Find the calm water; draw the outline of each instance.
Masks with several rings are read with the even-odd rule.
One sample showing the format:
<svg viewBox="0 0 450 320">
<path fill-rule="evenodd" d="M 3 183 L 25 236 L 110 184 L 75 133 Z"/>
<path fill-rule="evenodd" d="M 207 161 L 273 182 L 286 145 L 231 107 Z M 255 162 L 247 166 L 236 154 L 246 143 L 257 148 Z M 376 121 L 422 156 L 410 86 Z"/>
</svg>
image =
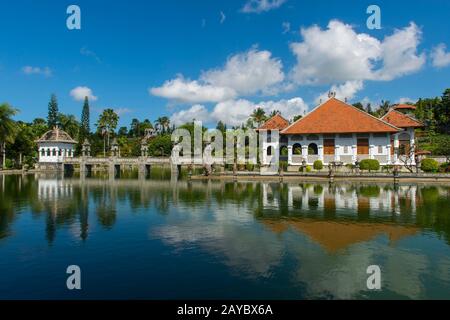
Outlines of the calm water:
<svg viewBox="0 0 450 320">
<path fill-rule="evenodd" d="M 450 187 L 427 185 L 352 184 L 272 183 L 248 182 L 220 182 L 120 179 L 72 179 L 47 176 L 0 176 L 0 298 L 47 298 L 51 299 L 132 298 L 166 299 L 225 298 L 323 299 L 368 298 L 450 298 Z M 66 289 L 66 267 L 73 264 L 80 265 L 82 272 L 82 290 L 75 292 Z M 375 292 L 366 289 L 366 270 L 369 265 L 380 265 L 382 272 L 382 290 Z"/>
</svg>

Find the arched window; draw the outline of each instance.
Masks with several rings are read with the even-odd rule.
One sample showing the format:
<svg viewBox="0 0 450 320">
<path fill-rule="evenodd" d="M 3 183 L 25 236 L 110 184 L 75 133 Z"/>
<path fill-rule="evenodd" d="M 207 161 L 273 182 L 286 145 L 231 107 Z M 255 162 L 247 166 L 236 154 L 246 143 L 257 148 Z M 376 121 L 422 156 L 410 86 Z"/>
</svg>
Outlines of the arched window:
<svg viewBox="0 0 450 320">
<path fill-rule="evenodd" d="M 45 149 L 41 149 L 41 156 L 45 156 Z"/>
<path fill-rule="evenodd" d="M 60 149 L 58 149 L 58 156 L 62 156 L 62 150 Z"/>
<path fill-rule="evenodd" d="M 271 146 L 270 145 L 267 149 L 267 156 L 272 156 L 273 152 L 273 147 Z"/>
<path fill-rule="evenodd" d="M 68 156 L 71 157 L 72 157 L 72 151 L 70 148 L 68 151 Z"/>
<path fill-rule="evenodd" d="M 313 143 L 311 143 L 310 145 L 309 143 L 308 150 L 308 154 L 311 155 L 318 155 L 318 148 L 317 144 Z"/>
<path fill-rule="evenodd" d="M 51 153 L 50 149 L 47 149 L 47 156 L 50 156 L 51 154 Z"/>
<path fill-rule="evenodd" d="M 280 149 L 280 156 L 284 157 L 288 156 L 288 150 L 287 146 L 282 146 Z"/>
<path fill-rule="evenodd" d="M 56 149 L 52 149 L 52 156 L 56 156 Z"/>
<path fill-rule="evenodd" d="M 299 143 L 295 144 L 294 143 L 293 150 L 293 154 L 296 155 L 302 155 L 302 148 L 301 144 L 297 144 Z"/>
</svg>

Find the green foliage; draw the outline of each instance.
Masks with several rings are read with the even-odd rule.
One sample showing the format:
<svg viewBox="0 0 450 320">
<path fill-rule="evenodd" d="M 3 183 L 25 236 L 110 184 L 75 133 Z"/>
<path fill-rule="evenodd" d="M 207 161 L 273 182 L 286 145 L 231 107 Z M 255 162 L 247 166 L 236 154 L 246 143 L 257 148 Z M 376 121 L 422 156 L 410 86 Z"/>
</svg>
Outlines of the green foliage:
<svg viewBox="0 0 450 320">
<path fill-rule="evenodd" d="M 149 154 L 152 156 L 170 156 L 171 154 L 172 145 L 171 136 L 169 135 L 161 135 L 151 139 L 148 145 Z"/>
<path fill-rule="evenodd" d="M 314 169 L 317 170 L 322 170 L 323 168 L 323 162 L 320 160 L 316 160 L 313 165 Z"/>
<path fill-rule="evenodd" d="M 359 193 L 364 196 L 367 197 L 379 197 L 381 191 L 379 186 L 375 185 L 370 185 L 372 186 L 363 186 L 359 189 Z"/>
<path fill-rule="evenodd" d="M 58 103 L 57 100 L 56 95 L 52 94 L 51 97 L 50 101 L 48 105 L 48 112 L 47 123 L 49 128 L 53 128 L 54 126 L 58 125 L 59 113 Z"/>
<path fill-rule="evenodd" d="M 309 173 L 313 170 L 312 169 L 311 166 L 306 166 L 306 172 Z"/>
<path fill-rule="evenodd" d="M 279 161 L 279 166 L 282 171 L 287 171 L 288 163 L 287 161 Z"/>
<path fill-rule="evenodd" d="M 431 172 L 437 172 L 439 168 L 439 164 L 436 160 L 429 158 L 425 158 L 427 159 L 423 159 L 421 163 L 421 170 L 428 173 Z"/>
<path fill-rule="evenodd" d="M 260 127 L 267 119 L 265 111 L 261 108 L 259 107 L 260 108 L 255 109 L 251 115 L 251 118 L 255 123 L 257 127 Z"/>
<path fill-rule="evenodd" d="M 446 173 L 450 173 L 450 163 L 446 162 L 448 163 L 442 163 L 439 167 L 439 172 Z"/>
<path fill-rule="evenodd" d="M 89 136 L 90 130 L 90 109 L 88 97 L 85 97 L 85 98 L 82 110 L 81 118 L 80 139 L 80 143 L 83 143 L 84 139 Z"/>
<path fill-rule="evenodd" d="M 246 164 L 246 170 L 250 172 L 253 172 L 255 168 L 255 165 L 253 163 L 249 162 Z"/>
<path fill-rule="evenodd" d="M 360 162 L 360 169 L 363 170 L 374 171 L 378 171 L 380 168 L 380 164 L 378 160 L 374 159 L 365 159 Z"/>
</svg>

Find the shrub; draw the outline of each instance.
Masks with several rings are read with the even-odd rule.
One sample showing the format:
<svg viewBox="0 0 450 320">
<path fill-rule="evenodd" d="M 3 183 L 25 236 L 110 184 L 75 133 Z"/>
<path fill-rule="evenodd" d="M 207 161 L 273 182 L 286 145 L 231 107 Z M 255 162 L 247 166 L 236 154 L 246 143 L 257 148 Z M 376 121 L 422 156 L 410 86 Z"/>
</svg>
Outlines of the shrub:
<svg viewBox="0 0 450 320">
<path fill-rule="evenodd" d="M 378 160 L 374 159 L 365 159 L 360 162 L 360 169 L 363 170 L 374 171 L 378 171 L 380 168 L 380 164 Z"/>
<path fill-rule="evenodd" d="M 450 163 L 442 163 L 439 167 L 439 172 L 445 173 L 449 173 L 450 171 Z"/>
<path fill-rule="evenodd" d="M 312 171 L 312 170 L 311 166 L 306 166 L 306 172 L 308 173 Z"/>
<path fill-rule="evenodd" d="M 437 172 L 439 168 L 439 164 L 436 160 L 428 158 L 424 159 L 423 159 L 421 163 L 421 170 L 425 172 Z"/>
<path fill-rule="evenodd" d="M 254 171 L 254 164 L 250 162 L 246 164 L 246 168 L 248 172 L 249 170 L 250 172 Z"/>
<path fill-rule="evenodd" d="M 287 161 L 279 161 L 279 165 L 281 170 L 283 171 L 287 171 L 288 163 Z"/>
<path fill-rule="evenodd" d="M 313 165 L 314 169 L 317 170 L 322 170 L 323 168 L 323 164 L 321 160 L 316 160 Z"/>
</svg>

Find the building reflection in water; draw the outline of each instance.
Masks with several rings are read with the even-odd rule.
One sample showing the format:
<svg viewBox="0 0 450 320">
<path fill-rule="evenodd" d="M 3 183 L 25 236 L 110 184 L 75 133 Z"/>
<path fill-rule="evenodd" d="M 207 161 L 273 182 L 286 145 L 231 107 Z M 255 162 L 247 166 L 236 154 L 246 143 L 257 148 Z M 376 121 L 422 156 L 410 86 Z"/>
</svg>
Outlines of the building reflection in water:
<svg viewBox="0 0 450 320">
<path fill-rule="evenodd" d="M 446 208 L 450 207 L 450 188 L 445 186 L 373 184 L 367 183 L 338 183 L 334 184 L 290 183 L 117 179 L 66 179 L 54 176 L 15 176 L 2 179 L 0 198 L 0 241 L 14 236 L 15 224 L 21 214 L 30 212 L 33 216 L 46 218 L 35 222 L 45 221 L 45 232 L 48 243 L 52 244 L 59 240 L 57 234 L 60 229 L 69 229 L 74 238 L 88 242 L 92 234 L 126 230 L 131 237 L 122 243 L 130 250 L 148 245 L 152 240 L 163 244 L 168 252 L 191 251 L 204 252 L 227 267 L 236 277 L 273 279 L 279 273 L 290 272 L 295 285 L 306 287 L 310 296 L 349 298 L 359 294 L 360 282 L 366 279 L 365 268 L 376 261 L 389 271 L 385 285 L 397 294 L 409 297 L 421 297 L 426 289 L 419 278 L 430 275 L 430 270 L 438 270 L 433 276 L 448 282 L 450 276 L 445 266 L 450 266 L 450 259 L 432 257 L 425 251 L 408 246 L 408 240 L 420 238 L 420 243 L 429 243 L 422 233 L 432 233 L 434 243 L 447 248 L 450 243 L 450 220 Z M 148 232 L 143 242 L 140 226 L 144 222 Z M 409 268 L 406 276 L 400 268 Z"/>
</svg>

